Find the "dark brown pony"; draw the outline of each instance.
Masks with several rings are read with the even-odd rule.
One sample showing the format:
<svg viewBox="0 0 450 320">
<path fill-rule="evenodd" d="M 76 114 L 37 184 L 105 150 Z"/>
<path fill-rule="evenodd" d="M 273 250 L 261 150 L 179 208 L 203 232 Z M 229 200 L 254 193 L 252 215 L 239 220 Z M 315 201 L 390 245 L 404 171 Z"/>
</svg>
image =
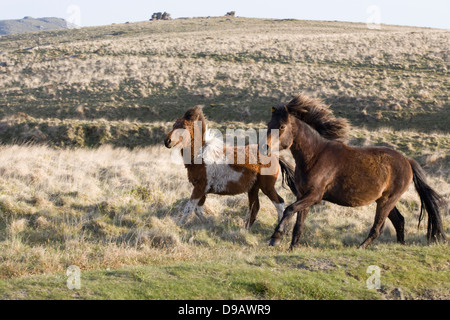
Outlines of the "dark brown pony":
<svg viewBox="0 0 450 320">
<path fill-rule="evenodd" d="M 276 165 L 275 174 L 261 175 L 262 168 L 269 166 L 260 162 L 260 155 L 258 150 L 256 161 L 249 161 L 250 157 L 249 146 L 241 147 L 234 146 L 234 163 L 224 163 L 220 161 L 223 157 L 226 147 L 222 144 L 223 140 L 219 143 L 220 150 L 214 148 L 215 139 L 208 139 L 207 123 L 201 106 L 197 106 L 186 111 L 185 115 L 175 121 L 173 128 L 167 135 L 164 141 L 167 148 L 179 146 L 183 156 L 183 148 L 191 148 L 190 163 L 185 163 L 189 180 L 194 187 L 189 201 L 180 220 L 180 224 L 184 222 L 194 210 L 199 218 L 204 222 L 203 207 L 207 194 L 233 195 L 247 193 L 249 201 L 249 215 L 245 225 L 248 230 L 255 220 L 260 207 L 258 195 L 260 189 L 272 202 L 277 209 L 278 221 L 280 221 L 284 210 L 284 199 L 276 192 L 275 185 L 281 167 L 283 176 L 283 185 L 285 181 L 289 186 L 293 187 L 293 169 L 280 157 L 276 163 L 270 165 Z M 201 125 L 201 150 L 194 150 L 195 136 L 194 128 L 196 123 Z M 188 130 L 190 139 L 185 139 L 181 136 L 175 137 L 174 132 L 178 129 Z M 237 157 L 239 152 L 245 152 L 245 164 L 238 164 Z M 200 162 L 196 164 L 195 159 L 202 158 Z M 203 161 L 206 157 L 210 161 Z"/>
<path fill-rule="evenodd" d="M 446 239 L 438 207 L 446 203 L 426 182 L 424 172 L 417 162 L 404 156 L 395 150 L 384 147 L 354 147 L 338 141 L 345 137 L 348 125 L 345 120 L 334 117 L 329 109 L 316 100 L 299 95 L 287 104 L 272 108 L 272 117 L 268 125 L 268 138 L 269 144 L 279 143 L 279 150 L 290 149 L 296 162 L 295 177 L 295 184 L 298 191 L 297 201 L 286 208 L 282 218 L 271 238 L 270 245 L 278 245 L 290 218 L 297 212 L 297 218 L 292 236 L 291 249 L 297 245 L 309 208 L 323 200 L 344 206 L 354 207 L 367 205 L 375 201 L 377 205 L 374 223 L 368 236 L 360 247 L 365 248 L 375 240 L 382 232 L 386 218 L 390 219 L 396 230 L 398 242 L 404 243 L 404 218 L 396 207 L 397 202 L 413 181 L 422 203 L 419 223 L 422 218 L 423 206 L 428 214 L 428 227 L 427 236 L 429 243 Z M 270 135 L 273 129 L 279 129 L 279 142 L 271 141 Z"/>
</svg>

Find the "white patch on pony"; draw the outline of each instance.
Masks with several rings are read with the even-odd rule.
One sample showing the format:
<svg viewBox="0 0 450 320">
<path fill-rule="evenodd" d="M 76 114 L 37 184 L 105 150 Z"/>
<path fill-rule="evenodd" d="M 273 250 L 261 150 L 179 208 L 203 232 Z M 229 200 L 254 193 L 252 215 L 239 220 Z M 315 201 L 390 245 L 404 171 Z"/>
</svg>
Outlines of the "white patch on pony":
<svg viewBox="0 0 450 320">
<path fill-rule="evenodd" d="M 197 205 L 199 201 L 199 199 L 195 199 L 193 200 L 189 200 L 184 209 L 183 215 L 182 216 L 179 222 L 181 224 L 185 223 L 184 222 L 198 206 Z"/>
<path fill-rule="evenodd" d="M 280 203 L 272 202 L 274 205 L 277 211 L 278 219 L 278 223 L 280 222 L 283 216 L 285 206 L 284 202 Z"/>
<path fill-rule="evenodd" d="M 206 164 L 206 168 L 207 182 L 206 192 L 222 192 L 226 191 L 226 187 L 229 182 L 238 182 L 242 175 L 242 173 L 234 170 L 230 165 L 226 164 Z"/>
<path fill-rule="evenodd" d="M 224 143 L 220 131 L 207 129 L 204 136 L 205 145 L 202 149 L 201 155 L 205 163 L 207 180 L 207 184 L 205 192 L 225 192 L 228 182 L 238 182 L 242 175 L 242 173 L 234 170 L 230 165 L 226 164 L 226 156 L 224 152 Z"/>
</svg>

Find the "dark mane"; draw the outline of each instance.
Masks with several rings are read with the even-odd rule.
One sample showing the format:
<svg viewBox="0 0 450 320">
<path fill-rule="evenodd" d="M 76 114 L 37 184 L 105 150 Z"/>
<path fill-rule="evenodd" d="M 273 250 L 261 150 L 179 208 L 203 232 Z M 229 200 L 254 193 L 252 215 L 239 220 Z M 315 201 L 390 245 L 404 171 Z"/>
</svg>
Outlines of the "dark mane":
<svg viewBox="0 0 450 320">
<path fill-rule="evenodd" d="M 198 105 L 196 106 L 191 108 L 186 111 L 183 118 L 190 121 L 201 121 L 202 123 L 202 130 L 203 134 L 206 132 L 207 122 L 206 118 L 203 112 L 203 107 L 202 105 Z"/>
<path fill-rule="evenodd" d="M 349 128 L 349 124 L 347 120 L 343 118 L 338 118 L 334 116 L 332 111 L 318 99 L 310 98 L 303 95 L 299 95 L 289 102 L 285 107 L 287 108 L 288 112 L 309 125 L 317 131 L 323 137 L 330 140 L 342 140 L 346 138 Z"/>
</svg>

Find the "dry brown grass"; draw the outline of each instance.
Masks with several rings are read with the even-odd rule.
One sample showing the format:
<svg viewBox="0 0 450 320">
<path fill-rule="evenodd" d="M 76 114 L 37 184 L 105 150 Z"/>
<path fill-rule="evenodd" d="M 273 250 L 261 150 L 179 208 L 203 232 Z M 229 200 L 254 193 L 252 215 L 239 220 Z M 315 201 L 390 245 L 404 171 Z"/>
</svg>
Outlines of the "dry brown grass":
<svg viewBox="0 0 450 320">
<path fill-rule="evenodd" d="M 6 116 L 22 111 L 36 118 L 131 120 L 150 121 L 170 121 L 187 107 L 197 104 L 211 104 L 222 105 L 211 113 L 215 121 L 228 120 L 239 120 L 247 122 L 264 121 L 264 111 L 274 103 L 289 100 L 292 95 L 304 93 L 324 99 L 355 124 L 370 125 L 378 124 L 407 127 L 410 119 L 414 120 L 411 126 L 425 130 L 446 128 L 441 118 L 448 119 L 446 78 L 449 62 L 448 51 L 444 44 L 449 42 L 450 33 L 445 30 L 384 26 L 381 31 L 366 29 L 364 24 L 349 24 L 334 22 L 282 21 L 239 19 L 228 22 L 221 18 L 185 21 L 175 20 L 157 26 L 151 22 L 110 27 L 89 28 L 58 33 L 58 38 L 52 33 L 41 33 L 41 46 L 35 47 L 34 38 L 0 38 L 1 58 L 8 65 L 0 75 L 0 104 L 5 105 L 0 114 Z M 26 46 L 35 48 L 27 51 L 15 50 Z"/>
<path fill-rule="evenodd" d="M 0 232 L 1 238 L 0 277 L 7 278 L 39 273 L 62 271 L 70 264 L 75 264 L 84 269 L 113 268 L 124 265 L 157 264 L 188 260 L 216 259 L 222 255 L 238 255 L 252 248 L 257 252 L 266 250 L 266 242 L 272 231 L 276 220 L 275 210 L 269 200 L 261 195 L 262 208 L 252 232 L 244 231 L 244 223 L 247 212 L 247 196 L 243 195 L 231 197 L 210 195 L 206 202 L 208 222 L 201 224 L 194 216 L 183 228 L 177 225 L 178 218 L 190 194 L 191 188 L 183 166 L 172 163 L 169 150 L 161 147 L 154 147 L 132 150 L 107 147 L 96 149 L 57 150 L 41 146 L 9 146 L 0 148 Z M 374 215 L 374 205 L 363 208 L 346 208 L 324 203 L 313 208 L 307 222 L 303 245 L 321 248 L 338 248 L 357 245 L 367 233 Z M 412 186 L 399 203 L 400 210 L 407 218 L 406 236 L 408 243 L 424 244 L 425 240 L 424 226 L 417 231 L 418 197 Z M 450 195 L 449 181 L 438 172 L 431 179 L 432 185 L 448 199 Z M 395 241 L 395 232 L 389 224 L 379 243 Z M 288 203 L 293 201 L 294 197 L 278 185 L 278 189 Z M 448 230 L 450 216 L 444 215 L 444 223 Z"/>
</svg>

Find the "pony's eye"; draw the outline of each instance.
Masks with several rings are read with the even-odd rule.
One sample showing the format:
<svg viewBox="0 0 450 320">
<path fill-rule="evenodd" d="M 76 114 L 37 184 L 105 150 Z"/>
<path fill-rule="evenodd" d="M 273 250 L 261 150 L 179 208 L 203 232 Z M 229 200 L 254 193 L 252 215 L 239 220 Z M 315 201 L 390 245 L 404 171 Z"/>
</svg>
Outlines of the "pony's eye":
<svg viewBox="0 0 450 320">
<path fill-rule="evenodd" d="M 281 125 L 280 128 L 282 130 L 283 130 L 287 127 L 285 125 Z"/>
</svg>

